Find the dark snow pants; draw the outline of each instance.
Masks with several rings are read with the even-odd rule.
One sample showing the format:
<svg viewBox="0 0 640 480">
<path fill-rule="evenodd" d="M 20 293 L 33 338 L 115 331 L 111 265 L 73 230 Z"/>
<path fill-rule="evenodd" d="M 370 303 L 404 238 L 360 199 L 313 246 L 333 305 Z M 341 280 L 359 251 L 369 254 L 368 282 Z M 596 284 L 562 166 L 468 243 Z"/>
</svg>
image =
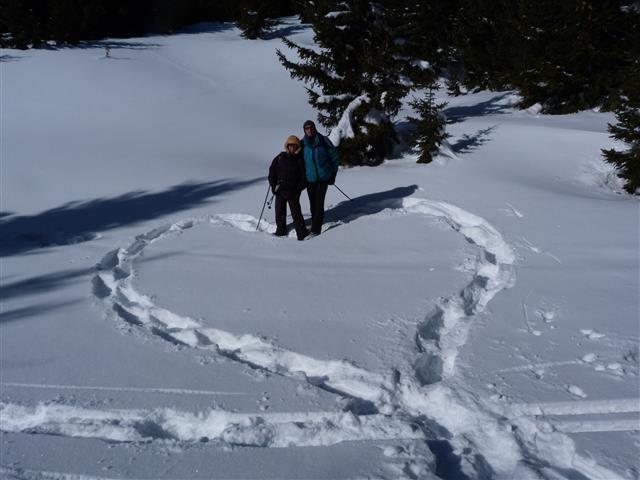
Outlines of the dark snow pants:
<svg viewBox="0 0 640 480">
<path fill-rule="evenodd" d="M 328 182 L 316 182 L 312 183 L 309 183 L 307 187 L 307 191 L 309 199 L 312 221 L 311 232 L 316 235 L 320 235 L 324 219 L 324 206 L 325 198 L 328 187 Z"/>
<path fill-rule="evenodd" d="M 288 234 L 287 229 L 286 215 L 287 211 L 287 204 L 289 205 L 295 228 L 298 240 L 302 240 L 309 234 L 305 226 L 299 199 L 301 192 L 287 192 L 285 193 L 275 195 L 275 203 L 276 235 L 279 236 L 284 236 Z"/>
</svg>

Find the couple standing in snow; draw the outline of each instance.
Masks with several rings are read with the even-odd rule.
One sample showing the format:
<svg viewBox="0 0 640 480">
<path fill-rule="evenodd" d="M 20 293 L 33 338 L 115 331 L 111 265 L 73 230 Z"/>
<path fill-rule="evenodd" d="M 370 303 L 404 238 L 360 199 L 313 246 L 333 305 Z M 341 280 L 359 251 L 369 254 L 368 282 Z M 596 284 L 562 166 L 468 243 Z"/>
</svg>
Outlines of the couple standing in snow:
<svg viewBox="0 0 640 480">
<path fill-rule="evenodd" d="M 307 189 L 311 214 L 311 235 L 320 235 L 324 218 L 324 208 L 325 196 L 329 185 L 334 184 L 339 165 L 339 158 L 336 149 L 328 139 L 317 132 L 314 122 L 308 120 L 303 124 L 304 134 L 302 141 L 296 136 L 289 136 L 285 143 L 285 151 L 274 158 L 269 170 L 269 182 L 275 197 L 275 215 L 277 228 L 275 234 L 279 236 L 287 236 L 286 211 L 287 203 L 291 212 L 298 240 L 304 240 L 309 234 L 304 222 L 300 204 L 300 197 L 302 190 Z"/>
</svg>

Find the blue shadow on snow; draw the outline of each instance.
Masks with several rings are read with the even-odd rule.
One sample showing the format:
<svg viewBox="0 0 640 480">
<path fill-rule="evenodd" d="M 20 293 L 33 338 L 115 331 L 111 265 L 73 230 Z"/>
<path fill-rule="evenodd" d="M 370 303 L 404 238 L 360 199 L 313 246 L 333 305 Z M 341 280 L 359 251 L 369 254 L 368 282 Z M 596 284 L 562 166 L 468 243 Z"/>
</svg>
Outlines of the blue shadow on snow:
<svg viewBox="0 0 640 480">
<path fill-rule="evenodd" d="M 17 216 L 4 212 L 0 212 L 0 257 L 29 253 L 45 247 L 79 243 L 94 239 L 99 232 L 158 218 L 166 215 L 200 206 L 211 202 L 214 197 L 264 181 L 263 176 L 250 180 L 223 180 L 201 183 L 188 183 L 174 186 L 162 192 L 152 193 L 141 191 L 131 192 L 114 198 L 102 198 L 81 202 L 71 202 L 35 215 Z"/>
<path fill-rule="evenodd" d="M 325 222 L 339 222 L 343 224 L 349 223 L 361 217 L 376 214 L 388 208 L 401 208 L 403 205 L 403 198 L 413 195 L 418 188 L 417 184 L 412 186 L 400 187 L 385 191 L 356 197 L 351 201 L 347 200 L 325 211 Z"/>
<path fill-rule="evenodd" d="M 468 118 L 502 114 L 514 107 L 514 105 L 503 101 L 506 97 L 512 94 L 512 92 L 506 92 L 495 96 L 486 101 L 471 105 L 466 106 L 452 107 L 444 109 L 443 113 L 445 114 L 448 123 L 457 123 L 465 121 Z"/>
<path fill-rule="evenodd" d="M 494 126 L 482 129 L 471 135 L 465 134 L 454 144 L 451 145 L 452 151 L 457 154 L 464 154 L 477 149 L 489 141 L 488 135 L 495 130 L 497 126 Z"/>
</svg>

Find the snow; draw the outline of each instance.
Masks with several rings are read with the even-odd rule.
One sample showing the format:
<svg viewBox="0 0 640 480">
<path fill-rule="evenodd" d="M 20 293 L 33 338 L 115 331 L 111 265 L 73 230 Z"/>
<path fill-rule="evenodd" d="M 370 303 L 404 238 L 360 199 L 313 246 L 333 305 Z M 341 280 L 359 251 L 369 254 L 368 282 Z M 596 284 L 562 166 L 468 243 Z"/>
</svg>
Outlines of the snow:
<svg viewBox="0 0 640 480">
<path fill-rule="evenodd" d="M 199 24 L 178 35 L 99 42 L 72 49 L 6 52 L 12 61 L 1 61 L 1 147 L 0 475 L 4 478 L 90 479 L 121 478 L 441 478 L 596 479 L 639 478 L 640 415 L 638 348 L 639 216 L 637 199 L 622 193 L 619 182 L 600 158 L 600 149 L 614 145 L 606 132 L 613 115 L 592 111 L 553 117 L 534 109 L 515 111 L 518 97 L 511 92 L 480 92 L 447 99 L 449 143 L 434 163 L 420 166 L 410 151 L 375 168 L 343 168 L 336 182 L 354 201 L 329 188 L 325 232 L 307 242 L 276 237 L 272 210 L 257 224 L 265 194 L 267 168 L 288 135 L 301 133 L 303 121 L 314 117 L 304 88 L 276 62 L 281 40 L 248 41 L 228 24 Z M 298 44 L 312 45 L 312 32 L 289 18 L 284 28 Z M 350 134 L 349 109 L 332 135 L 335 144 Z M 104 45 L 112 45 L 111 58 L 104 58 Z"/>
<path fill-rule="evenodd" d="M 334 146 L 339 146 L 342 139 L 351 138 L 355 137 L 354 122 L 354 111 L 364 103 L 366 103 L 370 101 L 368 94 L 363 94 L 352 100 L 345 109 L 337 125 L 332 130 L 328 137 L 331 142 Z"/>
</svg>

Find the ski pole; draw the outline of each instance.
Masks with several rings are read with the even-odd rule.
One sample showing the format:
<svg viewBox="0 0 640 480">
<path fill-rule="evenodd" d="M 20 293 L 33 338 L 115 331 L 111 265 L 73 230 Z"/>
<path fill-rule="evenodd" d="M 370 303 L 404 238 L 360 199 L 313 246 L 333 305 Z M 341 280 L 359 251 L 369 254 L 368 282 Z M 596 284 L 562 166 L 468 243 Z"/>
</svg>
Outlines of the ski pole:
<svg viewBox="0 0 640 480">
<path fill-rule="evenodd" d="M 336 185 L 334 184 L 333 186 L 339 190 L 348 200 L 353 201 L 355 201 L 352 199 L 345 193 Z"/>
<path fill-rule="evenodd" d="M 260 216 L 257 224 L 256 231 L 258 231 L 260 225 L 261 219 L 263 215 L 265 207 L 266 206 L 269 193 L 271 187 L 268 184 L 267 194 L 266 192 L 265 198 Z"/>
</svg>

